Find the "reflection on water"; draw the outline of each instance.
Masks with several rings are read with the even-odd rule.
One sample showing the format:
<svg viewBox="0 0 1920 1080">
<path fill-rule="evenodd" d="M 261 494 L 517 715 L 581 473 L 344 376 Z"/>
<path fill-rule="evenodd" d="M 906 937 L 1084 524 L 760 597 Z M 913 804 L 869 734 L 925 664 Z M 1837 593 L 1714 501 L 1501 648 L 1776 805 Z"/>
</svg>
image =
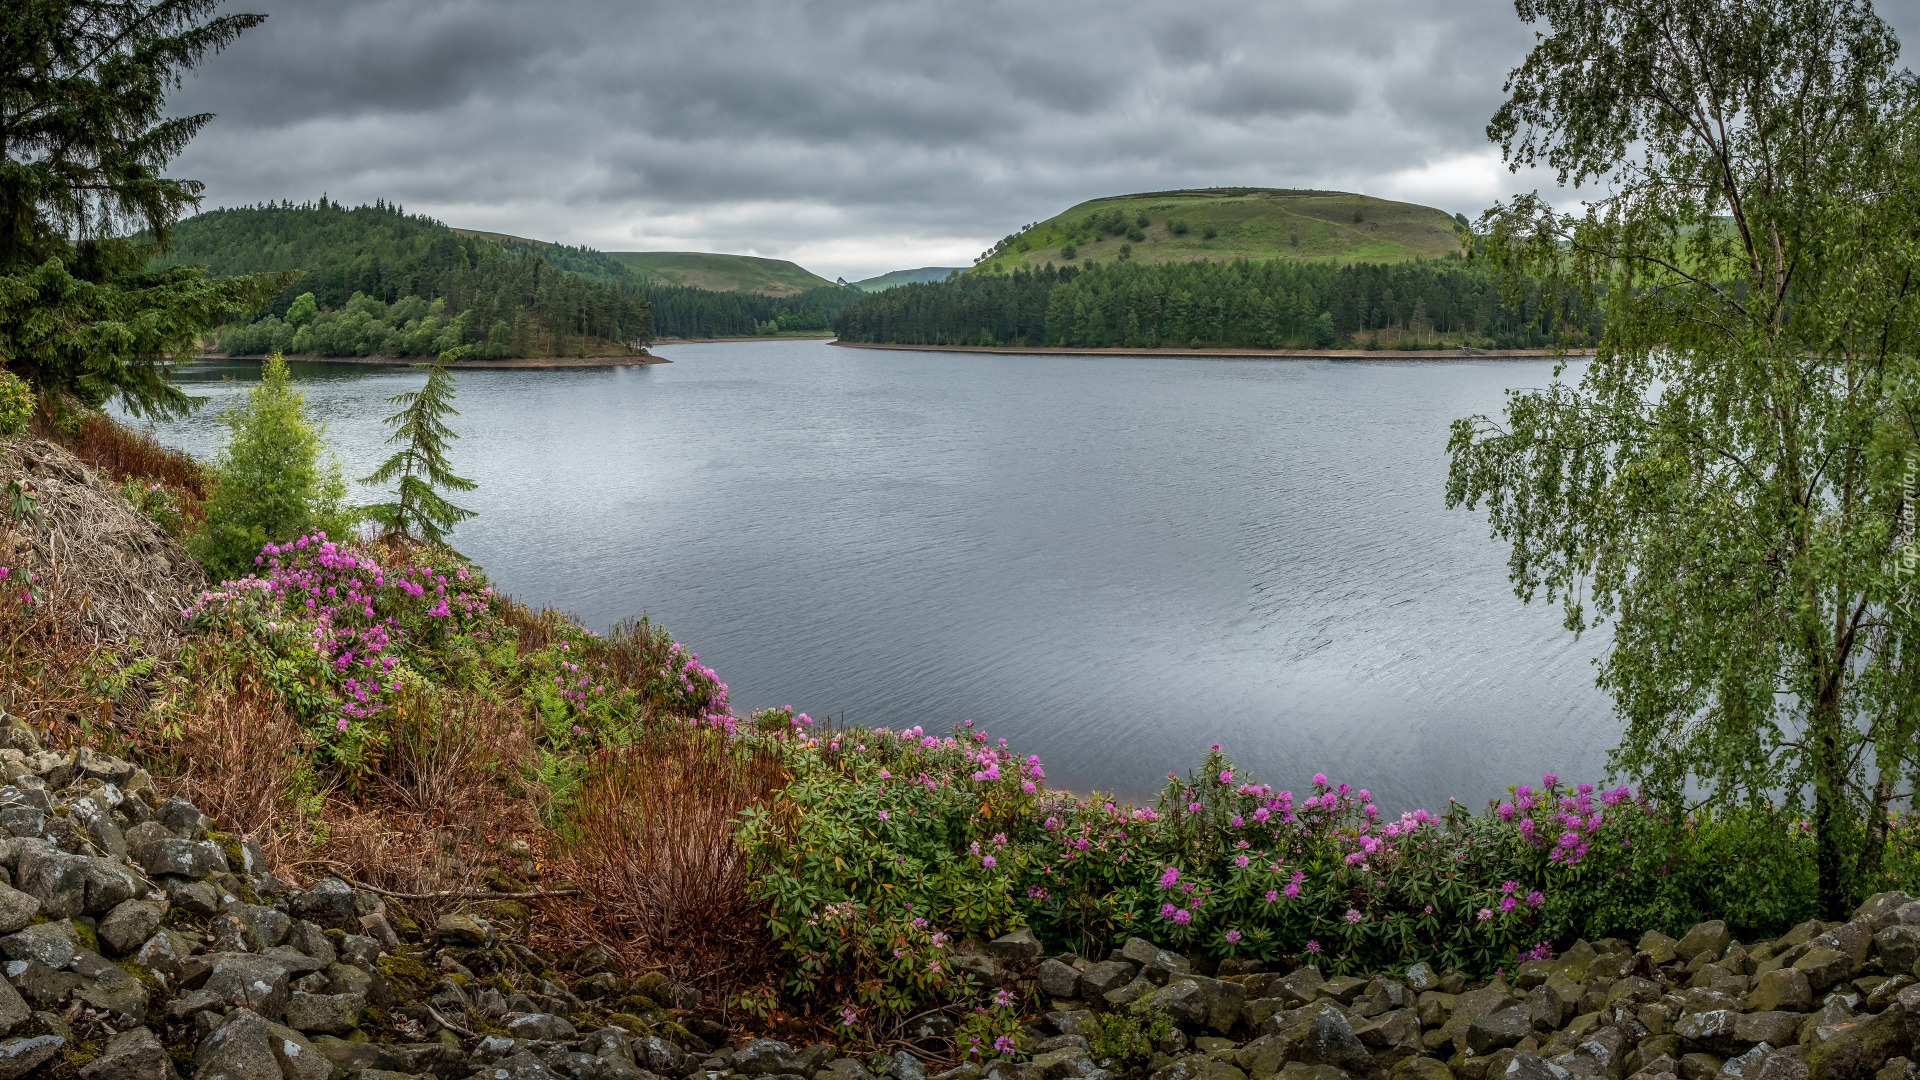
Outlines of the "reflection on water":
<svg viewBox="0 0 1920 1080">
<path fill-rule="evenodd" d="M 1442 508 L 1448 421 L 1498 409 L 1506 387 L 1544 385 L 1548 362 L 1295 361 L 980 355 L 858 350 L 802 341 L 660 347 L 674 364 L 647 368 L 460 372 L 455 467 L 481 486 L 458 501 L 481 512 L 456 532 L 455 543 L 523 601 L 569 609 L 597 628 L 645 611 L 664 623 L 730 683 L 737 708 L 781 704 L 858 723 L 939 728 L 969 718 L 1046 760 L 1053 782 L 1144 795 L 1220 741 L 1262 779 L 1294 787 L 1319 770 L 1372 787 L 1385 808 L 1479 800 L 1544 771 L 1597 778 L 1619 727 L 1591 680 L 1604 635 L 1572 642 L 1553 608 L 1521 606 L 1505 583 L 1505 548 L 1488 539 L 1483 516 Z M 385 398 L 423 380 L 409 368 L 294 365 L 352 476 L 383 458 Z M 182 375 L 216 404 L 161 436 L 200 455 L 219 446 L 218 405 L 257 375 L 258 363 L 207 362 Z"/>
</svg>

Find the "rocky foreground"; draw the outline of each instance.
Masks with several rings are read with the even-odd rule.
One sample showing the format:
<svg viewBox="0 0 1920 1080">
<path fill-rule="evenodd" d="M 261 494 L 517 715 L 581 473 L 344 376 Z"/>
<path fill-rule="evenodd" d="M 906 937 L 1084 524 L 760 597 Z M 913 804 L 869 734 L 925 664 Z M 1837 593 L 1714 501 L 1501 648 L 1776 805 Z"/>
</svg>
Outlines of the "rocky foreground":
<svg viewBox="0 0 1920 1080">
<path fill-rule="evenodd" d="M 267 869 L 257 845 L 223 834 L 189 802 L 162 798 L 150 776 L 128 762 L 89 751 L 45 752 L 27 727 L 0 717 L 0 956 L 0 1080 L 36 1074 L 98 1080 L 338 1080 L 433 1076 L 451 1080 L 641 1080 L 770 1077 L 782 1080 L 927 1080 L 927 1061 L 953 1061 L 955 1023 L 937 1011 L 908 1022 L 892 1055 L 844 1056 L 825 1043 L 802 1047 L 733 1033 L 695 990 L 653 974 L 629 981 L 590 946 L 561 958 L 508 940 L 493 924 L 523 921 L 527 909 L 511 899 L 421 928 L 397 902 L 333 877 L 296 889 Z M 1105 958 L 1047 957 L 1027 930 L 954 950 L 953 966 L 1040 1007 L 1028 1024 L 1032 1060 L 959 1064 L 937 1080 L 1102 1080 L 1118 1073 L 1146 1073 L 1154 1080 L 1795 1080 L 1920 1080 L 1909 1060 L 1920 1023 L 1920 901 L 1891 892 L 1873 897 L 1846 924 L 1804 924 L 1778 940 L 1737 944 L 1717 922 L 1700 925 L 1678 941 L 1650 932 L 1638 942 L 1579 943 L 1556 959 L 1527 961 L 1507 978 L 1475 983 L 1416 964 L 1403 975 L 1326 978 L 1312 966 L 1281 973 L 1227 960 L 1203 975 L 1192 960 L 1134 938 Z M 1166 1015 L 1175 1023 L 1146 1059 L 1116 1060 L 1100 1034 L 1101 1014 Z"/>
</svg>

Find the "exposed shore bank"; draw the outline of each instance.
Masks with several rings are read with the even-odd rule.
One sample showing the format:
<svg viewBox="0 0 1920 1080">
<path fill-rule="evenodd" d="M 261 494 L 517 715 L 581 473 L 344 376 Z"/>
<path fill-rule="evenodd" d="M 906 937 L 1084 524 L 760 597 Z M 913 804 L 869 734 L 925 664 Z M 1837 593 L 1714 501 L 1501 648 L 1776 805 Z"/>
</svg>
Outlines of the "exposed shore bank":
<svg viewBox="0 0 1920 1080">
<path fill-rule="evenodd" d="M 634 354 L 593 357 L 534 357 L 493 360 L 477 360 L 461 359 L 447 362 L 448 367 L 458 369 L 551 369 L 641 366 L 672 363 L 670 360 L 643 352 Z M 289 354 L 284 358 L 291 362 L 403 366 L 431 362 L 425 358 L 380 356 L 354 357 L 329 357 L 307 354 Z M 264 360 L 264 355 L 219 356 L 206 354 L 205 359 Z"/>
<path fill-rule="evenodd" d="M 1011 354 L 1088 356 L 1117 355 L 1151 357 L 1347 359 L 1391 360 L 1414 359 L 1477 359 L 1481 358 L 1526 359 L 1552 358 L 1563 354 L 1547 350 L 1485 350 L 1466 348 L 1416 350 L 1318 350 L 1219 348 L 1137 348 L 1129 347 L 1095 348 L 893 344 L 852 342 L 835 339 L 829 344 L 853 348 L 889 350 Z M 1591 355 L 1591 350 L 1568 350 L 1564 356 L 1582 357 Z"/>
</svg>

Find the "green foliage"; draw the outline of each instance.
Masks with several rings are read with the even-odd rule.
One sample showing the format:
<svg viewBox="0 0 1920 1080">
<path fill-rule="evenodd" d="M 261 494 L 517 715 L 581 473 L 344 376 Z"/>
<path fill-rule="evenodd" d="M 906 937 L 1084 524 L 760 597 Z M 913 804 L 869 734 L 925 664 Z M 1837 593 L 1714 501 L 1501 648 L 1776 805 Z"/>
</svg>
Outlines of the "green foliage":
<svg viewBox="0 0 1920 1080">
<path fill-rule="evenodd" d="M 1169 222 L 1169 229 L 1172 234 L 1179 236 L 1185 236 L 1189 231 L 1189 225 L 1183 220 L 1174 220 Z"/>
<path fill-rule="evenodd" d="M 32 416 L 35 405 L 32 391 L 26 382 L 10 372 L 0 370 L 0 436 L 13 437 L 25 430 Z"/>
<path fill-rule="evenodd" d="M 301 270 L 298 286 L 289 285 L 245 320 L 221 329 L 218 345 L 230 355 L 253 355 L 277 351 L 335 356 L 431 356 L 464 346 L 477 358 L 567 355 L 591 343 L 597 350 L 651 340 L 653 316 L 636 279 L 620 264 L 582 249 L 501 244 L 461 235 L 439 222 L 385 203 L 349 208 L 322 198 L 318 203 L 266 205 L 208 212 L 181 223 L 174 231 L 175 248 L 165 263 L 199 262 L 224 273 Z M 568 261 L 586 273 L 556 265 Z"/>
<path fill-rule="evenodd" d="M 1313 321 L 1311 333 L 1313 346 L 1317 348 L 1330 348 L 1337 339 L 1337 333 L 1331 312 L 1323 312 Z"/>
<path fill-rule="evenodd" d="M 388 441 L 401 447 L 361 483 L 372 485 L 398 481 L 394 501 L 370 505 L 364 512 L 391 537 L 416 537 L 435 544 L 443 543 L 446 531 L 475 513 L 452 504 L 437 489 L 468 492 L 476 487 L 474 481 L 454 475 L 446 456 L 447 443 L 459 437 L 441 418 L 459 413 L 453 408 L 454 378 L 445 363 L 455 354 L 444 352 L 436 363 L 427 366 L 428 376 L 423 388 L 393 396 L 387 402 L 402 407 L 385 420 L 394 430 Z"/>
<path fill-rule="evenodd" d="M 249 390 L 245 399 L 220 418 L 231 434 L 215 463 L 215 488 L 204 504 L 206 516 L 190 547 L 216 579 L 240 575 L 249 569 L 263 546 L 313 532 L 343 536 L 351 529 L 353 518 L 345 503 L 346 488 L 337 463 L 325 451 L 324 427 L 307 418 L 303 394 L 295 387 L 284 359 L 276 354 L 264 363 L 261 382 Z M 179 512 L 164 491 L 136 493 L 135 505 L 176 519 Z"/>
<path fill-rule="evenodd" d="M 148 250 L 116 236 L 128 226 L 146 229 L 150 247 L 164 247 L 172 223 L 200 197 L 198 182 L 165 177 L 162 170 L 211 116 L 162 118 L 165 90 L 210 52 L 219 51 L 264 15 L 213 16 L 214 0 L 39 0 L 9 5 L 0 16 L 0 40 L 6 43 L 5 107 L 0 116 L 0 351 L 11 371 L 51 398 L 56 411 L 96 408 L 114 394 L 137 416 L 179 416 L 190 410 L 191 400 L 164 379 L 167 359 L 193 350 L 198 335 L 225 311 L 252 305 L 286 281 L 283 275 L 220 282 L 189 271 L 150 273 L 142 269 Z"/>
<path fill-rule="evenodd" d="M 1096 1060 L 1110 1059 L 1123 1068 L 1144 1063 L 1160 1050 L 1161 1043 L 1173 1030 L 1172 1018 L 1163 1010 L 1155 1009 L 1142 1018 L 1125 1011 L 1103 1012 L 1095 1015 L 1095 1033 L 1089 1041 L 1090 1055 Z"/>
<path fill-rule="evenodd" d="M 1063 259 L 1071 261 L 1078 257 L 1078 252 L 1076 246 L 1072 243 L 1068 243 L 1061 248 L 1060 254 Z"/>
<path fill-rule="evenodd" d="M 178 538 L 186 538 L 187 523 L 183 513 L 179 493 L 158 482 L 144 482 L 136 478 L 129 477 L 121 484 L 120 495 L 138 510 L 161 526 L 168 534 Z"/>
<path fill-rule="evenodd" d="M 1357 331 L 1386 330 L 1391 338 L 1418 322 L 1452 341 L 1502 347 L 1542 346 L 1554 340 L 1539 325 L 1548 308 L 1538 287 L 1503 299 L 1483 265 L 1457 258 L 1394 264 L 1329 265 L 1273 260 L 1142 263 L 1130 245 L 1122 246 L 1137 258 L 1083 269 L 1072 265 L 1000 274 L 965 274 L 947 281 L 902 286 L 864 298 L 842 311 L 835 328 L 845 340 L 918 344 L 977 343 L 985 335 L 1002 344 L 1083 347 L 1149 347 L 1190 342 L 1237 347 L 1327 347 Z M 1577 296 L 1560 305 L 1558 330 L 1571 342 L 1587 341 L 1599 328 Z M 1323 342 L 1316 322 L 1323 313 L 1333 325 L 1333 337 Z"/>
<path fill-rule="evenodd" d="M 1502 424 L 1477 416 L 1454 425 L 1449 504 L 1487 507 L 1494 536 L 1512 544 L 1511 577 L 1521 599 L 1560 600 L 1572 632 L 1611 619 L 1613 637 L 1599 674 L 1627 728 L 1614 760 L 1666 799 L 1701 788 L 1732 814 L 1778 792 L 1811 810 L 1822 913 L 1834 918 L 1877 876 L 1890 804 L 1910 796 L 1920 768 L 1920 627 L 1913 610 L 1912 511 L 1920 397 L 1920 298 L 1910 286 L 1920 247 L 1920 87 L 1894 67 L 1899 42 L 1867 3 L 1793 0 L 1760 8 L 1718 0 L 1687 0 L 1654 8 L 1570 0 L 1525 0 L 1521 16 L 1549 23 L 1488 129 L 1514 166 L 1545 165 L 1608 192 L 1577 217 L 1557 215 L 1536 196 L 1522 196 L 1488 214 L 1486 251 L 1503 287 L 1546 278 L 1550 297 L 1584 297 L 1604 314 L 1606 331 L 1580 381 L 1511 395 Z M 1700 53 L 1682 41 L 1714 41 Z"/>
</svg>

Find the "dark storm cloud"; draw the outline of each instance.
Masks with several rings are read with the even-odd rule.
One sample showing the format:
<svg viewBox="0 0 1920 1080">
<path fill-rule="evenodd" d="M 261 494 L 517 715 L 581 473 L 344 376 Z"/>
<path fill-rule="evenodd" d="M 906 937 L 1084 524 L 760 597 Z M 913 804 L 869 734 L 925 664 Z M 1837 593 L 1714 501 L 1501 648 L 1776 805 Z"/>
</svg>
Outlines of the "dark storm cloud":
<svg viewBox="0 0 1920 1080">
<path fill-rule="evenodd" d="M 351 201 L 387 198 L 458 224 L 620 249 L 680 248 L 773 254 L 848 277 L 922 264 L 962 264 L 992 239 L 1091 196 L 1222 183 L 1346 188 L 1474 213 L 1505 193 L 1544 185 L 1540 176 L 1509 176 L 1482 135 L 1505 76 L 1533 41 L 1505 0 L 1284 0 L 1250 5 L 1241 0 L 704 0 L 699 4 L 600 0 L 256 0 L 233 9 L 268 11 L 270 20 L 192 76 L 174 106 L 220 114 L 176 164 L 176 173 L 207 181 L 210 206 L 328 194 Z"/>
</svg>

